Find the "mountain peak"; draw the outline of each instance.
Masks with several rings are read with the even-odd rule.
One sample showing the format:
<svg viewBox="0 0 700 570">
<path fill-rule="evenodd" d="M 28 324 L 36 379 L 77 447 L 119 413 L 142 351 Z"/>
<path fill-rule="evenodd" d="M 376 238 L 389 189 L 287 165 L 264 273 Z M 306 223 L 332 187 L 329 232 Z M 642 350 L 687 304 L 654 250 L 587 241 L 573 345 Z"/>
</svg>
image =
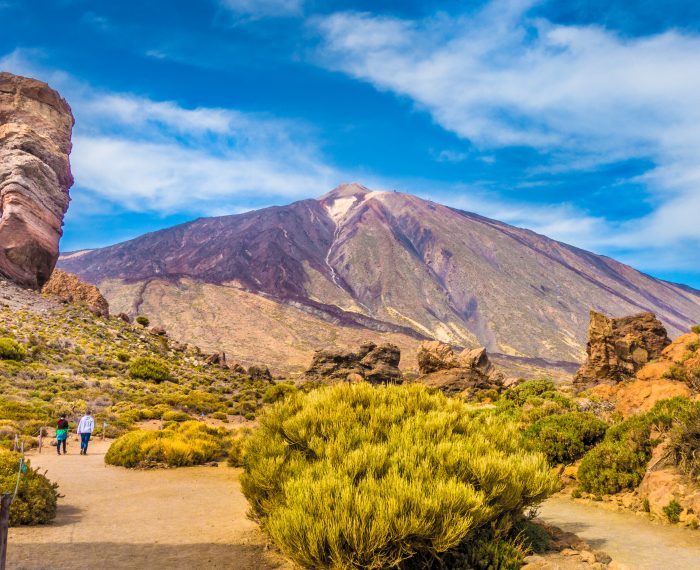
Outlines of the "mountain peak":
<svg viewBox="0 0 700 570">
<path fill-rule="evenodd" d="M 338 199 L 355 197 L 360 198 L 370 193 L 372 191 L 357 182 L 350 183 L 344 183 L 339 185 L 329 192 L 320 197 L 320 201 L 325 202 L 331 202 Z"/>
</svg>

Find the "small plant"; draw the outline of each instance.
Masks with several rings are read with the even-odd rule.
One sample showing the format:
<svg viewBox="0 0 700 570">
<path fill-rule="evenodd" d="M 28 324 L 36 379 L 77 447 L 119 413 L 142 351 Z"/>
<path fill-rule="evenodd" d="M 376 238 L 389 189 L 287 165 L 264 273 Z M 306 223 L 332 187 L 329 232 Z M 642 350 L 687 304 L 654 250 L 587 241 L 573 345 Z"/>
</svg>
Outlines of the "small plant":
<svg viewBox="0 0 700 570">
<path fill-rule="evenodd" d="M 605 434 L 607 425 L 590 413 L 576 412 L 569 412 L 562 414 L 547 416 L 537 421 L 525 432 L 527 437 L 534 443 L 535 447 L 544 453 L 552 464 L 573 462 L 601 440 Z"/>
<path fill-rule="evenodd" d="M 649 513 L 651 512 L 651 508 L 649 499 L 647 498 L 646 497 L 643 501 L 642 506 L 643 511 Z"/>
<path fill-rule="evenodd" d="M 696 325 L 691 327 L 691 332 L 695 333 L 696 334 L 700 334 L 700 325 Z"/>
<path fill-rule="evenodd" d="M 135 318 L 136 323 L 137 323 L 143 327 L 148 327 L 150 324 L 150 320 L 147 316 L 143 315 L 140 315 Z"/>
<path fill-rule="evenodd" d="M 151 357 L 140 357 L 133 360 L 129 368 L 129 372 L 132 377 L 159 382 L 171 379 L 170 371 L 167 365 L 161 360 Z"/>
<path fill-rule="evenodd" d="M 13 339 L 6 337 L 0 338 L 0 360 L 9 360 L 20 361 L 24 359 L 26 355 L 26 351 L 23 346 Z"/>
<path fill-rule="evenodd" d="M 283 399 L 287 395 L 296 392 L 297 388 L 291 383 L 278 383 L 280 384 L 275 384 L 267 388 L 263 395 L 262 400 L 264 403 L 271 404 Z"/>
<path fill-rule="evenodd" d="M 131 356 L 130 354 L 124 351 L 118 351 L 115 355 L 116 359 L 121 362 L 124 363 L 128 362 L 130 360 Z"/>
<path fill-rule="evenodd" d="M 673 499 L 662 509 L 670 523 L 675 524 L 679 522 L 682 511 L 683 510 L 680 504 L 674 499 Z"/>
</svg>

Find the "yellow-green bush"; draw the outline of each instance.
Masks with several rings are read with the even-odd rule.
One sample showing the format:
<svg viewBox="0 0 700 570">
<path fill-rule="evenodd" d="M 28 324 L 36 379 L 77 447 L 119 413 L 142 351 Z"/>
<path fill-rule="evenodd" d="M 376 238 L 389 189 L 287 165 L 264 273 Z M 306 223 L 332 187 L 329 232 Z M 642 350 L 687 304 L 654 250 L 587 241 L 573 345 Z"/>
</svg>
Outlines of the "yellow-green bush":
<svg viewBox="0 0 700 570">
<path fill-rule="evenodd" d="M 26 355 L 26 351 L 23 346 L 13 339 L 6 337 L 0 338 L 0 359 L 5 360 L 12 360 L 19 361 L 24 359 Z"/>
<path fill-rule="evenodd" d="M 607 425 L 590 413 L 576 412 L 568 412 L 568 413 L 546 416 L 536 422 L 526 430 L 526 437 L 532 441 L 536 448 L 543 452 L 552 464 L 573 462 L 601 440 L 605 434 Z"/>
<path fill-rule="evenodd" d="M 57 484 L 53 483 L 27 463 L 20 477 L 20 482 L 17 495 L 10 508 L 10 526 L 44 524 L 49 522 L 55 518 L 58 497 Z M 0 449 L 0 491 L 5 492 L 13 492 L 16 484 L 20 458 L 20 454 Z"/>
<path fill-rule="evenodd" d="M 105 463 L 132 468 L 165 465 L 173 467 L 191 466 L 221 459 L 225 456 L 229 443 L 227 430 L 209 427 L 199 421 L 189 421 L 178 424 L 173 424 L 162 430 L 157 431 L 137 430 L 125 434 L 112 443 L 105 457 Z"/>
<path fill-rule="evenodd" d="M 170 371 L 167 365 L 162 361 L 156 358 L 150 357 L 140 357 L 133 360 L 129 367 L 129 372 L 132 377 L 142 379 L 158 382 L 164 381 L 170 379 Z"/>
<path fill-rule="evenodd" d="M 396 568 L 417 560 L 433 560 L 475 538 L 477 530 L 492 525 L 501 529 L 508 528 L 526 506 L 537 503 L 550 494 L 557 485 L 542 454 L 524 450 L 522 436 L 516 424 L 495 414 L 475 416 L 466 403 L 434 393 L 420 385 L 375 387 L 363 383 L 331 386 L 306 394 L 296 393 L 266 410 L 260 418 L 260 426 L 246 442 L 242 486 L 255 519 L 289 557 L 304 568 Z"/>
</svg>

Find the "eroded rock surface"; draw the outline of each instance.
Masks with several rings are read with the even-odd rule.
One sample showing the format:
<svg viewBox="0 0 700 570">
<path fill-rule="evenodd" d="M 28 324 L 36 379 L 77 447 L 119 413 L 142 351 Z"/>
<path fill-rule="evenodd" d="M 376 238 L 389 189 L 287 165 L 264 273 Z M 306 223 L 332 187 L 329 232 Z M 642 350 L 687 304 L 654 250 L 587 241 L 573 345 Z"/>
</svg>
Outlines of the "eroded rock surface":
<svg viewBox="0 0 700 570">
<path fill-rule="evenodd" d="M 499 390 L 503 385 L 504 377 L 502 373 L 498 371 L 490 361 L 485 348 L 466 349 L 459 354 L 455 354 L 451 347 L 437 341 L 426 341 L 420 345 L 418 352 L 419 373 L 424 374 L 418 380 L 429 386 L 438 388 L 448 395 L 479 389 L 494 389 Z"/>
<path fill-rule="evenodd" d="M 73 183 L 70 167 L 71 135 L 74 120 L 69 106 L 58 93 L 42 82 L 0 71 L 0 274 L 21 285 L 38 289 L 47 282 L 58 258 L 58 243 L 62 233 L 62 222 L 69 203 L 69 189 Z"/>
<path fill-rule="evenodd" d="M 75 275 L 56 269 L 51 275 L 50 279 L 42 288 L 43 293 L 57 297 L 65 302 L 80 303 L 85 303 L 94 314 L 102 316 L 109 316 L 109 305 L 107 301 L 96 286 L 89 284 L 83 282 Z"/>
<path fill-rule="evenodd" d="M 306 380 L 327 382 L 340 381 L 360 381 L 365 380 L 372 383 L 397 383 L 402 381 L 399 365 L 401 355 L 399 347 L 388 342 L 378 346 L 370 341 L 362 344 L 357 352 L 335 349 L 320 350 L 315 353 L 310 367 L 303 376 Z"/>
<path fill-rule="evenodd" d="M 652 312 L 617 318 L 611 318 L 591 310 L 587 348 L 587 359 L 575 376 L 574 383 L 580 390 L 602 383 L 615 384 L 633 377 L 635 373 L 652 360 L 659 358 L 664 350 L 671 342 L 663 325 Z"/>
</svg>

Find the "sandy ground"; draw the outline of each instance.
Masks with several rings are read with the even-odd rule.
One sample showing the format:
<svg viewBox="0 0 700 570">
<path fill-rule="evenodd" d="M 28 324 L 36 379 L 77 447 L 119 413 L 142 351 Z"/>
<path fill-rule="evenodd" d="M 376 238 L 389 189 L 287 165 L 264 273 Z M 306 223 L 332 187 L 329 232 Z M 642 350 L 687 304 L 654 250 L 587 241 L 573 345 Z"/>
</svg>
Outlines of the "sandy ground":
<svg viewBox="0 0 700 570">
<path fill-rule="evenodd" d="M 80 456 L 78 441 L 70 441 L 67 456 L 58 456 L 52 447 L 30 457 L 33 466 L 47 470 L 49 478 L 59 483 L 64 498 L 60 499 L 57 518 L 52 525 L 11 529 L 8 548 L 8 569 L 54 569 L 59 568 L 84 569 L 213 569 L 260 570 L 290 568 L 280 557 L 266 548 L 266 542 L 255 524 L 246 518 L 247 503 L 240 490 L 238 478 L 240 470 L 223 466 L 140 471 L 106 466 L 103 460 L 109 444 L 93 440 L 88 456 Z"/>
<path fill-rule="evenodd" d="M 554 497 L 544 503 L 539 512 L 539 518 L 566 531 L 573 532 L 586 541 L 595 549 L 609 554 L 615 561 L 635 570 L 700 570 L 700 532 L 653 522 L 643 517 L 631 513 L 611 511 L 600 507 L 575 502 L 566 498 Z"/>
</svg>

